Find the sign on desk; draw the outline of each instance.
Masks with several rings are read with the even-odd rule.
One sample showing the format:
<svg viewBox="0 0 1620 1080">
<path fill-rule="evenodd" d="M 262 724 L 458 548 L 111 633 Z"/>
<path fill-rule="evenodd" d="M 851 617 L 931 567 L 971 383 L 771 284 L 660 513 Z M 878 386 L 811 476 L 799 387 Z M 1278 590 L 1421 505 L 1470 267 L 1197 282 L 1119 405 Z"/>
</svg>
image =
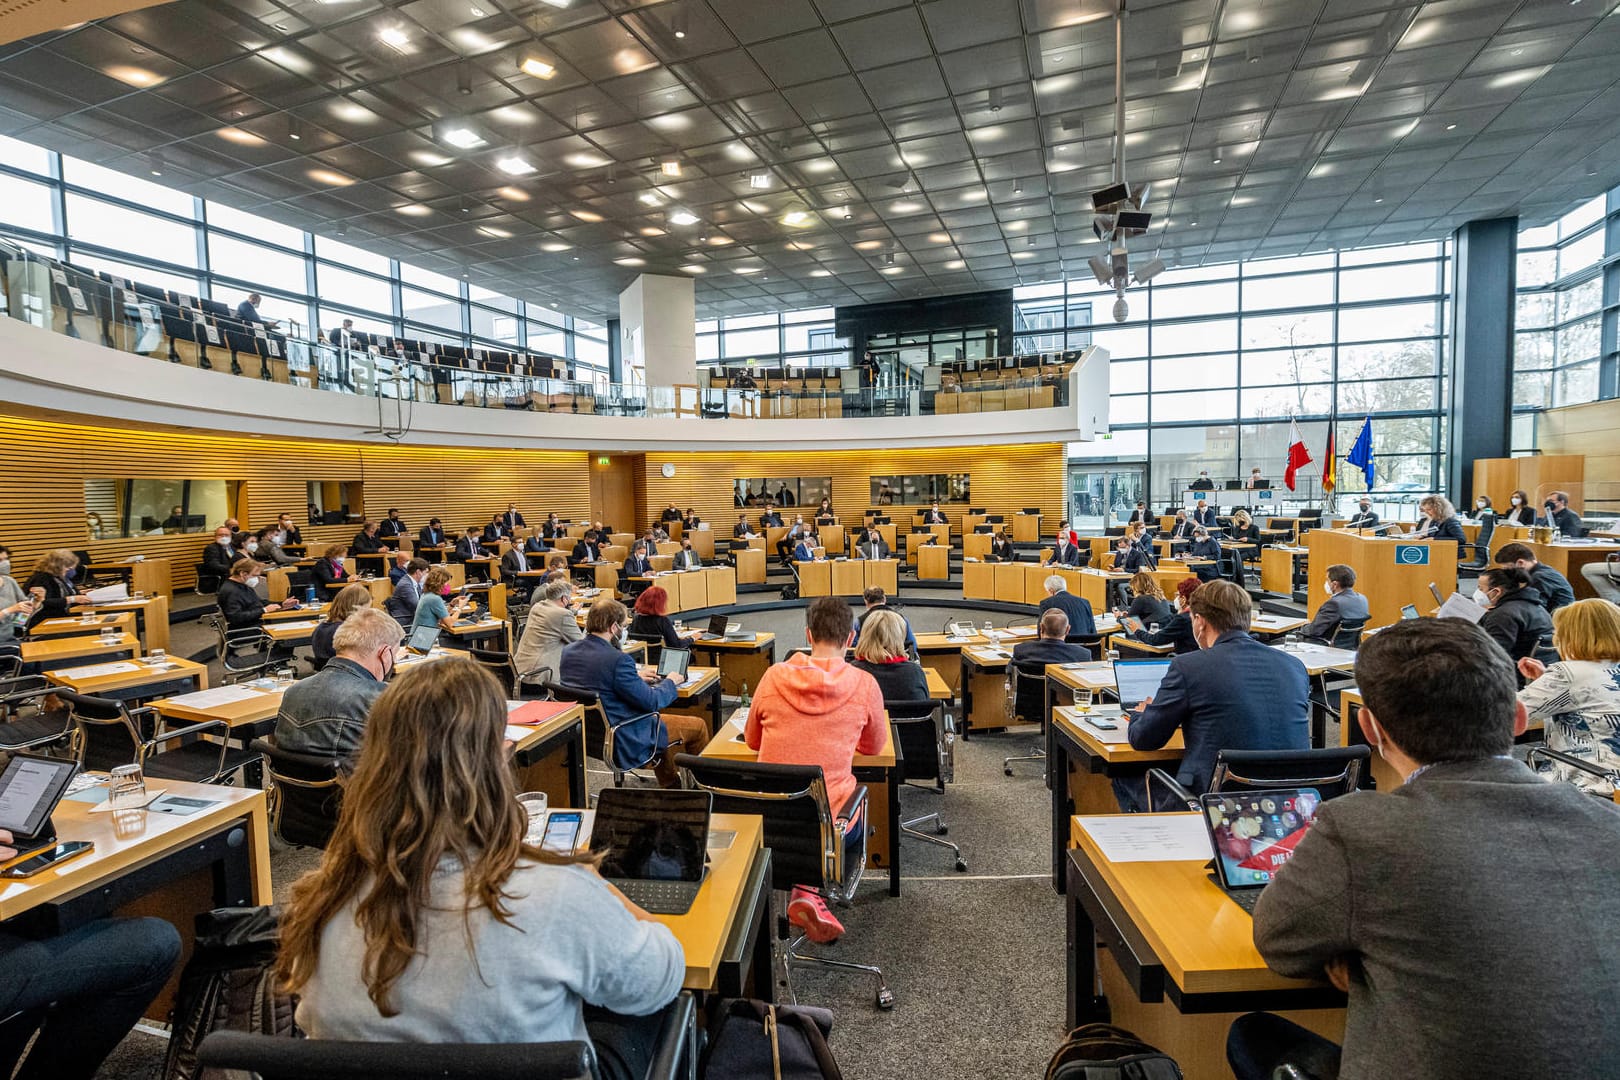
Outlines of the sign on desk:
<svg viewBox="0 0 1620 1080">
<path fill-rule="evenodd" d="M 1397 565 L 1407 565 L 1411 566 L 1426 565 L 1430 564 L 1430 551 L 1428 545 L 1399 544 L 1394 546 L 1394 558 Z"/>
</svg>

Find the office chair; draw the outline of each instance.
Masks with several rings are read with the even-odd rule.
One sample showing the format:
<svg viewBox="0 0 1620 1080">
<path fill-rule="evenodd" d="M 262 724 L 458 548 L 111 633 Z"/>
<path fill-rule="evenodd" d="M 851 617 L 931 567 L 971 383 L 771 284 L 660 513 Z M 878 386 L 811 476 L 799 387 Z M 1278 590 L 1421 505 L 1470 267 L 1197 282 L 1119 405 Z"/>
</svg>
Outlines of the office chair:
<svg viewBox="0 0 1620 1080">
<path fill-rule="evenodd" d="M 1490 541 L 1494 532 L 1496 516 L 1487 512 L 1481 515 L 1480 529 L 1475 542 L 1470 545 L 1464 544 L 1465 548 L 1472 548 L 1474 556 L 1470 562 L 1457 564 L 1459 571 L 1467 571 L 1477 573 L 1489 567 L 1491 563 L 1491 552 Z"/>
<path fill-rule="evenodd" d="M 661 756 L 656 750 L 644 761 L 634 762 L 621 759 L 619 748 L 622 744 L 616 738 L 617 732 L 639 725 L 650 728 L 648 744 L 657 746 L 656 729 L 662 722 L 658 712 L 654 711 L 630 718 L 616 728 L 608 723 L 605 712 L 596 693 L 554 681 L 548 681 L 542 684 L 554 700 L 578 703 L 583 707 L 586 750 L 588 755 L 602 761 L 611 770 L 615 787 L 623 787 L 625 774 L 635 775 L 640 779 L 655 782 L 653 777 L 643 771 L 650 768 Z"/>
<path fill-rule="evenodd" d="M 871 826 L 866 787 L 861 784 L 835 816 L 830 807 L 821 766 L 734 761 L 679 753 L 675 761 L 699 787 L 713 794 L 713 812 L 755 815 L 763 818 L 764 844 L 771 849 L 772 888 L 779 894 L 776 910 L 785 913 L 787 896 L 796 887 L 808 888 L 845 907 L 850 903 L 864 871 Z M 881 1009 L 891 1009 L 896 1001 L 880 967 L 834 960 L 803 952 L 806 936 L 792 937 L 786 915 L 777 916 L 778 972 L 789 1002 L 796 1003 L 790 972 L 796 966 L 819 966 L 868 974 L 877 981 L 876 1004 Z M 846 849 L 845 835 L 858 814 L 866 821 L 858 843 Z"/>
<path fill-rule="evenodd" d="M 292 658 L 290 654 L 280 651 L 277 645 L 260 626 L 229 630 L 223 616 L 214 614 L 205 617 L 204 621 L 216 632 L 215 654 L 224 671 L 224 682 L 228 684 L 262 677 L 280 668 L 290 674 L 292 669 Z"/>
<path fill-rule="evenodd" d="M 1603 563 L 1590 563 L 1582 567 L 1582 574 L 1600 597 L 1615 603 L 1620 603 L 1620 553 L 1609 553 Z"/>
<path fill-rule="evenodd" d="M 632 631 L 627 633 L 629 640 L 645 642 L 647 646 L 646 655 L 646 663 L 653 665 L 658 664 L 663 646 L 663 638 L 661 634 L 651 633 L 639 633 Z"/>
<path fill-rule="evenodd" d="M 509 699 L 515 697 L 518 676 L 512 656 L 503 650 L 494 650 L 469 646 L 467 650 L 469 657 L 491 674 L 501 683 L 504 692 Z"/>
<path fill-rule="evenodd" d="M 54 686 L 42 675 L 19 675 L 20 657 L 0 657 L 0 699 L 0 753 L 13 753 L 51 745 L 66 740 L 73 728 L 71 716 L 68 711 L 46 712 L 42 704 L 54 691 Z"/>
<path fill-rule="evenodd" d="M 1013 776 L 1012 763 L 1025 761 L 1045 763 L 1047 758 L 1044 747 L 1044 734 L 1046 691 L 1045 665 L 1038 663 L 1021 663 L 1009 661 L 1007 668 L 1008 680 L 1006 715 L 1009 723 L 1035 723 L 1041 728 L 1042 738 L 1032 753 L 1005 757 L 1003 763 L 1004 775 Z"/>
<path fill-rule="evenodd" d="M 1525 763 L 1538 772 L 1556 774 L 1558 765 L 1586 774 L 1608 783 L 1612 788 L 1620 790 L 1620 770 L 1606 770 L 1594 762 L 1562 752 L 1553 750 L 1543 745 L 1538 745 L 1528 750 Z M 1591 793 L 1610 802 L 1613 798 L 1612 794 L 1606 795 L 1600 792 Z M 1541 761 L 1553 767 L 1549 770 L 1540 768 Z M 1558 779 L 1569 781 L 1567 776 Z"/>
<path fill-rule="evenodd" d="M 72 752 L 83 768 L 106 772 L 120 765 L 139 764 L 148 778 L 218 784 L 236 771 L 263 763 L 259 753 L 230 747 L 231 729 L 225 720 L 206 721 L 170 730 L 152 706 L 132 708 L 124 701 L 83 695 L 57 687 L 55 694 L 67 703 L 74 728 Z M 163 745 L 182 739 L 179 747 L 163 750 Z M 206 733 L 219 741 L 208 741 L 199 737 Z"/>
<path fill-rule="evenodd" d="M 601 1075 L 594 1049 L 587 1041 L 562 1041 L 551 1043 L 489 1043 L 357 1042 L 268 1035 L 221 1029 L 208 1034 L 198 1049 L 198 1063 L 211 1074 L 256 1075 L 262 1080 L 580 1080 L 599 1080 Z M 695 1005 L 691 993 L 683 992 L 663 1011 L 645 1080 L 676 1080 L 693 1074 L 697 1055 Z"/>
<path fill-rule="evenodd" d="M 1353 651 L 1358 648 L 1361 635 L 1366 626 L 1368 619 L 1345 620 L 1340 623 L 1328 640 L 1331 647 L 1341 649 Z"/>
<path fill-rule="evenodd" d="M 250 749 L 263 755 L 267 763 L 269 815 L 273 832 L 286 845 L 324 850 L 329 842 L 341 810 L 343 787 L 340 776 L 341 762 L 330 755 L 316 755 L 278 749 L 272 736 L 253 741 Z"/>
<path fill-rule="evenodd" d="M 1093 660 L 1103 655 L 1103 636 L 1098 634 L 1078 634 L 1072 633 L 1065 636 L 1065 643 L 1083 645 L 1088 651 Z"/>
<path fill-rule="evenodd" d="M 1324 801 L 1356 791 L 1370 759 L 1371 747 L 1363 745 L 1300 750 L 1222 750 L 1218 752 L 1211 780 L 1210 792 L 1243 792 L 1302 787 L 1316 788 Z M 1201 812 L 1199 796 L 1189 791 L 1162 769 L 1150 768 L 1147 773 L 1148 812 L 1155 812 L 1154 787 L 1159 784 L 1171 797 L 1166 810 L 1184 809 Z"/>
<path fill-rule="evenodd" d="M 929 699 L 895 701 L 886 703 L 898 748 L 903 756 L 902 782 L 942 796 L 953 771 L 954 741 L 954 725 L 942 702 Z M 940 812 L 901 820 L 901 832 L 924 842 L 948 848 L 954 853 L 956 872 L 966 872 L 968 868 L 958 845 L 942 838 L 949 832 Z M 934 823 L 933 835 L 922 832 L 919 827 L 928 821 Z"/>
</svg>

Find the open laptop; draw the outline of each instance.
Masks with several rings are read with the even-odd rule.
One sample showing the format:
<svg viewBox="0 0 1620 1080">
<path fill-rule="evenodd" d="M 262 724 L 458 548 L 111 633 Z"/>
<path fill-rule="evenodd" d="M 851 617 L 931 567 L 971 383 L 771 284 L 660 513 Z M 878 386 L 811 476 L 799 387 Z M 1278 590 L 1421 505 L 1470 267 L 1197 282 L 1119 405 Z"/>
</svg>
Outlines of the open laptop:
<svg viewBox="0 0 1620 1080">
<path fill-rule="evenodd" d="M 684 679 L 689 667 L 691 656 L 690 650 L 670 648 L 666 646 L 660 652 L 657 672 L 660 677 L 671 675 L 679 675 Z"/>
<path fill-rule="evenodd" d="M 422 624 L 413 629 L 406 643 L 406 648 L 413 653 L 425 655 L 433 649 L 438 642 L 440 628 L 435 624 Z"/>
<path fill-rule="evenodd" d="M 726 615 L 715 615 L 710 617 L 708 625 L 704 633 L 700 636 L 700 640 L 713 640 L 736 639 L 744 636 L 740 623 L 729 621 Z"/>
<path fill-rule="evenodd" d="M 1316 788 L 1283 788 L 1258 791 L 1204 794 L 1200 799 L 1214 854 L 1212 879 L 1231 899 L 1252 914 L 1261 891 L 1273 878 L 1278 868 L 1292 857 L 1300 839 L 1313 823 L 1322 800 Z"/>
<path fill-rule="evenodd" d="M 652 914 L 684 915 L 693 904 L 706 874 L 706 847 L 713 797 L 706 791 L 649 788 L 605 788 L 599 796 L 590 843 L 590 851 L 604 855 L 598 872 L 634 902 Z"/>
<path fill-rule="evenodd" d="M 1400 611 L 1402 620 L 1415 620 L 1421 617 L 1419 612 L 1415 605 L 1409 604 L 1401 606 Z"/>
<path fill-rule="evenodd" d="M 51 817 L 78 768 L 76 761 L 15 753 L 0 776 L 0 828 L 11 833 L 12 839 L 5 845 L 14 848 L 21 857 L 58 843 Z"/>
<path fill-rule="evenodd" d="M 1122 709 L 1129 710 L 1137 708 L 1144 700 L 1155 695 L 1171 665 L 1171 658 L 1160 659 L 1116 660 L 1113 665 L 1118 699 Z"/>
</svg>

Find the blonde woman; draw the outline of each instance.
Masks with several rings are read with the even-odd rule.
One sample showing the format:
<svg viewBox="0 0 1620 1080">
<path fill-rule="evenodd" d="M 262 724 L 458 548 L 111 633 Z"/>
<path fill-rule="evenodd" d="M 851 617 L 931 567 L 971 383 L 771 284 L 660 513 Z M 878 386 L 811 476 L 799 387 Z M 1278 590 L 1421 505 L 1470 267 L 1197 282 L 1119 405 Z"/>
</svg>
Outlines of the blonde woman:
<svg viewBox="0 0 1620 1080">
<path fill-rule="evenodd" d="M 317 664 L 324 664 L 335 655 L 334 638 L 338 628 L 353 612 L 372 605 L 372 596 L 368 585 L 356 582 L 344 587 L 333 600 L 323 622 L 314 629 L 311 645 L 312 654 Z"/>
<path fill-rule="evenodd" d="M 1422 518 L 1409 535 L 1431 539 L 1452 539 L 1458 543 L 1459 557 L 1466 556 L 1467 542 L 1453 506 L 1448 499 L 1440 495 L 1429 495 L 1422 499 L 1418 505 Z"/>
<path fill-rule="evenodd" d="M 73 585 L 77 570 L 78 558 L 71 549 L 54 549 L 41 556 L 23 589 L 32 596 L 35 607 L 28 624 L 30 628 L 42 619 L 68 616 L 70 606 L 87 604 L 90 598 Z"/>
<path fill-rule="evenodd" d="M 1620 774 L 1620 608 L 1603 599 L 1589 598 L 1559 608 L 1552 616 L 1554 646 L 1563 659 L 1549 666 L 1531 657 L 1517 661 L 1520 673 L 1529 681 L 1517 695 L 1532 720 L 1543 720 L 1548 748 L 1584 760 L 1605 771 Z M 1553 764 L 1552 774 L 1583 789 L 1607 796 L 1612 794 L 1613 784 L 1570 767 Z"/>
<path fill-rule="evenodd" d="M 878 684 L 886 703 L 901 701 L 915 702 L 929 698 L 926 676 L 919 664 L 908 657 L 906 646 L 906 622 L 898 612 L 884 608 L 874 608 L 863 619 L 852 666 L 871 674 Z"/>
<path fill-rule="evenodd" d="M 442 630 L 449 630 L 454 624 L 455 619 L 471 602 L 465 595 L 448 600 L 452 590 L 450 584 L 451 575 L 444 566 L 435 566 L 430 569 L 423 583 L 422 595 L 417 607 L 411 631 L 423 626 L 435 625 Z"/>
<path fill-rule="evenodd" d="M 286 989 L 300 996 L 296 1020 L 311 1038 L 382 1041 L 471 1042 L 593 1041 L 604 1075 L 620 1080 L 646 1074 L 659 1010 L 678 994 L 684 975 L 684 954 L 673 934 L 599 878 L 588 855 L 554 855 L 525 843 L 526 817 L 518 803 L 505 738 L 506 704 L 500 685 L 472 661 L 449 659 L 404 672 L 376 699 L 335 831 L 318 868 L 295 884 L 283 917 L 277 973 Z M 587 1005 L 622 1015 L 587 1019 Z"/>
<path fill-rule="evenodd" d="M 1139 571 L 1127 582 L 1133 595 L 1130 605 L 1126 608 L 1116 610 L 1117 616 L 1135 618 L 1145 627 L 1168 625 L 1174 614 L 1174 609 L 1166 598 L 1158 581 L 1151 572 Z"/>
</svg>

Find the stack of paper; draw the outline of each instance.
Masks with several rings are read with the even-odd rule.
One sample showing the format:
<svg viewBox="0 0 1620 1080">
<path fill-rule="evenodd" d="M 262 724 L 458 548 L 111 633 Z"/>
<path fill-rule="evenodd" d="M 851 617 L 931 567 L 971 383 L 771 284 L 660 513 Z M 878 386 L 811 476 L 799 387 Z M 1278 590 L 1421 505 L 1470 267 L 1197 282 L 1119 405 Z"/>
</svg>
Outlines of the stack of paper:
<svg viewBox="0 0 1620 1080">
<path fill-rule="evenodd" d="M 1157 815 L 1128 814 L 1077 818 L 1078 823 L 1093 840 L 1105 858 L 1112 862 L 1205 861 L 1212 857 L 1213 851 L 1201 813 Z"/>
</svg>

